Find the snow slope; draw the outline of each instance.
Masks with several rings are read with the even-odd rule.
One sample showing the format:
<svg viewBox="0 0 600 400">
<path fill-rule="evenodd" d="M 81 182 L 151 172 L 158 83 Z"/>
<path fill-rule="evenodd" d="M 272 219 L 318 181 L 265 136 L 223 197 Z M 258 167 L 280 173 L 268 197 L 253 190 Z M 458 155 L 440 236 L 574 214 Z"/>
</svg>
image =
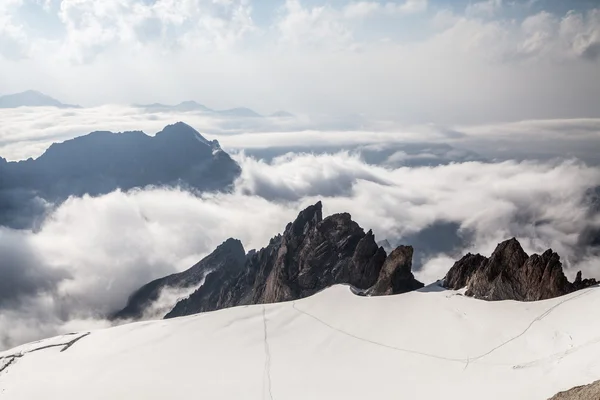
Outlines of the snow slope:
<svg viewBox="0 0 600 400">
<path fill-rule="evenodd" d="M 68 335 L 22 346 L 0 354 L 0 398 L 5 399 L 159 399 L 200 398 L 213 400 L 264 399 L 289 400 L 350 399 L 547 399 L 557 392 L 600 379 L 600 288 L 594 287 L 561 298 L 532 303 L 479 301 L 432 285 L 420 291 L 395 296 L 371 298 L 356 296 L 345 286 L 335 286 L 307 299 L 287 303 L 241 307 L 174 319 L 135 323 L 93 332 Z"/>
</svg>

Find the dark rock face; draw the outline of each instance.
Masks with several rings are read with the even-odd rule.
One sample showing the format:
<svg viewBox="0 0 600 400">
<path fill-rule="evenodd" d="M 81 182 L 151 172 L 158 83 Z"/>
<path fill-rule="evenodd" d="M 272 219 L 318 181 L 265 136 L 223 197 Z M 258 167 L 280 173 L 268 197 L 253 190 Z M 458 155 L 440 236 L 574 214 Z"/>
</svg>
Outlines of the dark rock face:
<svg viewBox="0 0 600 400">
<path fill-rule="evenodd" d="M 402 293 L 424 286 L 415 280 L 410 271 L 412 248 L 406 247 L 396 250 L 387 262 L 385 250 L 376 244 L 372 231 L 365 233 L 347 213 L 336 214 L 322 219 L 322 206 L 320 202 L 301 212 L 295 221 L 287 226 L 283 234 L 272 239 L 267 247 L 248 254 L 244 268 L 240 271 L 220 269 L 208 275 L 204 284 L 188 298 L 178 302 L 166 318 L 186 315 L 240 305 L 269 303 L 293 300 L 309 296 L 329 286 L 336 284 L 349 284 L 363 291 L 376 285 L 373 295 Z"/>
<path fill-rule="evenodd" d="M 153 281 L 143 286 L 131 295 L 125 308 L 113 315 L 113 319 L 137 319 L 141 318 L 145 310 L 153 301 L 157 300 L 162 290 L 166 288 L 182 288 L 191 287 L 198 284 L 204 279 L 208 280 L 214 270 L 217 274 L 225 272 L 229 274 L 235 274 L 242 270 L 244 265 L 246 256 L 242 244 L 239 240 L 229 239 L 222 244 L 212 253 L 187 270 L 180 273 L 173 274 Z"/>
<path fill-rule="evenodd" d="M 407 292 L 422 288 L 424 285 L 420 282 L 414 279 L 412 272 L 412 266 L 413 248 L 410 246 L 399 246 L 386 258 L 377 281 L 368 293 L 372 295 L 387 295 Z"/>
<path fill-rule="evenodd" d="M 217 141 L 209 141 L 183 122 L 167 126 L 153 137 L 140 132 L 126 132 L 122 133 L 96 132 L 57 144 L 51 145 L 45 153 L 37 159 L 10 163 L 0 158 L 0 222 L 15 228 L 26 228 L 27 223 L 12 217 L 21 211 L 15 208 L 19 203 L 28 208 L 20 214 L 28 215 L 28 209 L 35 210 L 40 208 L 38 204 L 42 199 L 52 202 L 59 202 L 71 196 L 98 195 L 109 193 L 119 188 L 123 190 L 151 185 L 185 186 L 202 191 L 225 190 L 230 187 L 241 172 L 239 165 L 221 149 Z"/>
<path fill-rule="evenodd" d="M 572 283 L 565 277 L 559 255 L 551 250 L 545 251 L 542 255 L 534 254 L 530 256 L 526 254 L 517 240 L 513 238 L 499 244 L 489 259 L 480 255 L 468 254 L 454 264 L 446 276 L 444 282 L 445 287 L 451 289 L 460 289 L 467 286 L 466 295 L 488 300 L 505 300 L 534 301 L 557 297 L 597 284 L 594 279 L 581 280 L 581 273 L 578 273 L 576 280 Z"/>
</svg>

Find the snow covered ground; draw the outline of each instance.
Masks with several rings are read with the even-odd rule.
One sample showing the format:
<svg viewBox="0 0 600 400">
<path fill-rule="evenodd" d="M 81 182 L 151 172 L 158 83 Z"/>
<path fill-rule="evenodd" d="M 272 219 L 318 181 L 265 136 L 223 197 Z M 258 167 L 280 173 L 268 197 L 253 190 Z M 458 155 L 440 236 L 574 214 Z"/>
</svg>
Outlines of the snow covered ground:
<svg viewBox="0 0 600 400">
<path fill-rule="evenodd" d="M 371 298 L 356 296 L 345 286 L 335 286 L 307 299 L 285 303 L 241 307 L 174 319 L 135 323 L 107 329 L 68 335 L 18 347 L 0 354 L 0 398 L 5 399 L 161 399 L 198 398 L 214 400 L 264 399 L 287 400 L 345 399 L 460 399 L 545 400 L 560 391 L 597 380 L 600 376 L 600 288 L 594 287 L 561 298 L 532 303 L 479 301 L 432 285 L 420 291 L 395 296 Z"/>
</svg>

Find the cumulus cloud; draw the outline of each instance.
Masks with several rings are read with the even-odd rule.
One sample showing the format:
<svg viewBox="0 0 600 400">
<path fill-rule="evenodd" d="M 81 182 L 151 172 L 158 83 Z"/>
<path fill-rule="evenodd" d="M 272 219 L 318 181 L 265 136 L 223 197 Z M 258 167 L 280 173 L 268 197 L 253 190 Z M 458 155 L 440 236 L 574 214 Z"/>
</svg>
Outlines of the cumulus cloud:
<svg viewBox="0 0 600 400">
<path fill-rule="evenodd" d="M 369 17 L 379 13 L 390 15 L 395 15 L 412 14 L 422 12 L 426 10 L 428 5 L 428 0 L 409 0 L 400 3 L 394 2 L 390 2 L 384 3 L 372 1 L 366 1 L 352 2 L 346 5 L 343 9 L 343 17 L 352 19 Z"/>
<path fill-rule="evenodd" d="M 597 249 L 582 241 L 582 232 L 600 229 L 600 220 L 588 195 L 600 183 L 600 169 L 577 162 L 525 162 L 509 161 L 498 163 L 471 162 L 416 168 L 392 168 L 367 164 L 356 155 L 342 153 L 326 155 L 299 154 L 276 158 L 270 162 L 260 161 L 241 155 L 237 157 L 244 171 L 232 193 L 196 195 L 183 190 L 154 188 L 113 193 L 98 197 L 72 198 L 56 208 L 36 232 L 2 229 L 0 282 L 10 288 L 0 300 L 1 345 L 5 347 L 19 342 L 87 326 L 105 326 L 104 316 L 122 307 L 133 290 L 153 279 L 188 268 L 230 236 L 240 238 L 247 250 L 262 247 L 306 206 L 322 198 L 325 216 L 337 212 L 350 212 L 361 226 L 374 231 L 376 238 L 409 244 L 432 243 L 426 256 L 417 263 L 418 276 L 427 281 L 441 278 L 456 255 L 470 250 L 489 254 L 498 242 L 513 236 L 519 238 L 528 252 L 541 251 L 551 247 L 561 255 L 570 275 L 582 267 L 587 275 L 600 277 Z M 165 293 L 157 305 L 157 313 L 171 301 L 186 293 Z"/>
</svg>

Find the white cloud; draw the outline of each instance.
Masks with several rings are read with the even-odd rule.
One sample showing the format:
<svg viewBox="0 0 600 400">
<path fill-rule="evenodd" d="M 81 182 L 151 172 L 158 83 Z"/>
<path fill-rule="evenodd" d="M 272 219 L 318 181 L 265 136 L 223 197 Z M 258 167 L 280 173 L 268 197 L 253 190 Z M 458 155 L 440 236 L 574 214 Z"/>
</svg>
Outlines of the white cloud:
<svg viewBox="0 0 600 400">
<path fill-rule="evenodd" d="M 571 11 L 560 21 L 560 37 L 568 43 L 573 52 L 577 55 L 588 59 L 592 61 L 600 59 L 600 9 L 595 9 L 585 14 L 578 13 Z"/>
<path fill-rule="evenodd" d="M 465 13 L 470 16 L 478 16 L 491 17 L 495 15 L 498 11 L 502 9 L 503 5 L 503 0 L 488 0 L 484 1 L 479 1 L 472 3 L 468 4 L 466 8 Z"/>
<path fill-rule="evenodd" d="M 10 59 L 19 59 L 23 57 L 28 53 L 27 42 L 27 37 L 22 25 L 13 15 L 15 9 L 23 3 L 23 0 L 0 0 L 0 57 L 4 56 Z"/>
<path fill-rule="evenodd" d="M 384 3 L 372 1 L 362 1 L 349 3 L 342 9 L 343 17 L 348 19 L 363 18 L 371 16 L 375 14 L 383 14 L 391 16 L 405 15 L 418 13 L 426 11 L 428 4 L 428 0 L 408 0 L 404 2 L 388 2 Z"/>
<path fill-rule="evenodd" d="M 389 169 L 365 164 L 358 158 L 341 153 L 334 155 L 290 155 L 267 163 L 240 157 L 244 172 L 233 193 L 198 196 L 179 190 L 151 189 L 126 193 L 116 192 L 100 197 L 72 198 L 59 207 L 37 232 L 0 230 L 1 242 L 12 244 L 1 248 L 2 259 L 14 259 L 26 277 L 46 275 L 54 278 L 53 284 L 41 285 L 34 280 L 19 285 L 0 315 L 0 321 L 10 321 L 11 328 L 1 328 L 5 335 L 0 341 L 4 344 L 62 331 L 73 321 L 97 320 L 103 325 L 102 316 L 121 307 L 134 289 L 155 278 L 189 267 L 230 236 L 241 239 L 246 249 L 262 247 L 306 206 L 322 198 L 325 215 L 348 211 L 364 229 L 372 228 L 377 238 L 396 239 L 421 230 L 437 222 L 455 222 L 463 229 L 473 232 L 475 240 L 463 251 L 478 251 L 488 255 L 498 242 L 514 235 L 520 239 L 528 252 L 543 250 L 550 247 L 559 252 L 572 275 L 575 268 L 584 267 L 588 275 L 598 276 L 598 257 L 581 244 L 580 235 L 587 229 L 600 227 L 600 219 L 591 217 L 585 201 L 586 191 L 600 184 L 600 170 L 575 163 L 504 162 L 495 164 L 466 163 L 435 167 Z M 449 255 L 439 254 L 418 275 L 431 281 L 451 265 Z M 165 302 L 180 294 L 166 293 Z M 5 283 L 12 276 L 1 270 Z M 34 329 L 29 324 L 39 318 L 39 322 Z"/>
<path fill-rule="evenodd" d="M 66 33 L 62 46 L 63 53 L 77 62 L 92 62 L 96 56 L 113 47 L 127 47 L 136 52 L 146 43 L 155 42 L 162 43 L 167 49 L 175 47 L 196 48 L 225 49 L 236 44 L 243 36 L 255 29 L 251 16 L 251 9 L 247 1 L 243 0 L 226 2 L 218 2 L 199 0 L 187 0 L 183 1 L 163 0 L 152 2 L 143 2 L 135 0 L 120 1 L 110 0 L 100 2 L 88 0 L 61 0 L 58 16 L 65 27 Z"/>
<path fill-rule="evenodd" d="M 459 10 L 453 13 L 436 8 L 419 13 L 427 3 L 417 1 L 382 3 L 365 1 L 340 5 L 289 0 L 277 11 L 261 5 L 260 13 L 248 1 L 214 2 L 201 0 L 144 2 L 137 0 L 99 2 L 64 0 L 56 16 L 56 32 L 45 37 L 43 24 L 35 30 L 21 30 L 29 57 L 17 61 L 0 58 L 0 70 L 12 79 L 0 82 L 2 93 L 37 88 L 71 103 L 96 104 L 111 102 L 177 102 L 192 98 L 224 108 L 243 105 L 258 109 L 287 109 L 296 113 L 365 113 L 379 117 L 395 116 L 408 122 L 466 123 L 561 117 L 599 117 L 595 102 L 600 92 L 598 61 L 600 10 L 585 10 L 559 14 L 549 10 L 536 14 L 526 8 L 523 22 L 499 14 L 485 19 Z M 21 27 L 25 13 L 3 14 L 11 16 L 10 26 Z M 257 24 L 254 15 L 266 13 Z"/>
<path fill-rule="evenodd" d="M 304 7 L 299 0 L 286 0 L 283 15 L 277 23 L 277 29 L 280 35 L 279 41 L 285 45 L 292 45 L 296 46 L 301 45 L 332 47 L 337 49 L 342 48 L 350 44 L 353 40 L 351 29 L 342 20 L 338 11 L 327 5 L 311 7 Z"/>
</svg>

